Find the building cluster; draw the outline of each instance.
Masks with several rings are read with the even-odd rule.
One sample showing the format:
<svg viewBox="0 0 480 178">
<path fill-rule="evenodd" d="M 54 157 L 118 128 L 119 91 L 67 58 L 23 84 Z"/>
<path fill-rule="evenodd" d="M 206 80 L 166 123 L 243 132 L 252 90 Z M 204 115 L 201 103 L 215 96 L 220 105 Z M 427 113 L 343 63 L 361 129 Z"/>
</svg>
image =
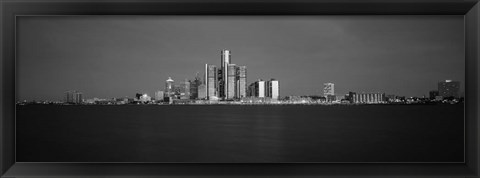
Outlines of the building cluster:
<svg viewBox="0 0 480 178">
<path fill-rule="evenodd" d="M 279 84 L 277 80 L 273 79 L 268 81 L 258 80 L 247 86 L 240 86 L 240 75 L 234 75 L 235 80 L 230 80 L 233 84 L 227 80 L 219 79 L 218 75 L 224 74 L 217 71 L 222 69 L 216 69 L 217 77 L 208 79 L 208 74 L 203 83 L 197 75 L 193 81 L 187 80 L 177 83 L 169 77 L 165 83 L 165 90 L 156 92 L 153 98 L 145 94 L 137 93 L 134 98 L 123 98 L 101 99 L 97 98 L 84 100 L 82 92 L 74 91 L 66 91 L 64 95 L 64 103 L 71 104 L 77 104 L 81 103 L 88 104 L 120 104 L 143 103 L 156 103 L 160 102 L 179 103 L 190 103 L 205 104 L 214 102 L 212 103 L 247 104 L 347 104 L 377 104 L 400 103 L 412 104 L 419 103 L 457 103 L 461 101 L 460 94 L 460 82 L 449 80 L 438 82 L 438 90 L 433 90 L 429 92 L 429 97 L 409 97 L 392 95 L 392 94 L 387 95 L 381 92 L 353 92 L 351 91 L 344 95 L 336 95 L 335 90 L 334 83 L 323 83 L 323 96 L 287 96 L 283 98 L 279 98 Z M 239 73 L 244 75 L 246 81 L 246 70 Z M 207 87 L 208 82 L 215 87 Z M 226 53 L 222 51 L 222 56 Z M 213 65 L 207 65 L 207 71 L 209 66 Z M 223 87 L 228 85 L 232 87 Z"/>
<path fill-rule="evenodd" d="M 193 81 L 187 80 L 183 81 L 178 84 L 170 77 L 165 81 L 165 89 L 155 93 L 155 100 L 162 102 L 186 102 L 223 101 L 244 101 L 248 98 L 266 98 L 269 100 L 278 100 L 279 96 L 279 84 L 278 80 L 272 79 L 268 81 L 264 81 L 260 79 L 247 86 L 247 67 L 245 66 L 237 65 L 232 63 L 231 52 L 228 50 L 221 50 L 221 62 L 220 66 L 209 64 L 205 64 L 204 78 L 203 83 L 198 74 Z"/>
<path fill-rule="evenodd" d="M 270 98 L 274 100 L 278 100 L 279 98 L 279 83 L 277 80 L 273 79 L 266 81 L 259 79 L 259 80 L 252 83 L 248 86 L 247 92 L 247 96 L 251 97 L 264 98 Z"/>
<path fill-rule="evenodd" d="M 73 90 L 68 91 L 64 92 L 64 101 L 65 103 L 74 104 L 78 104 L 83 102 L 83 93 Z"/>
<path fill-rule="evenodd" d="M 438 88 L 429 92 L 429 98 L 408 97 L 391 95 L 387 95 L 382 92 L 357 92 L 351 91 L 344 95 L 335 95 L 335 83 L 323 83 L 323 96 L 287 96 L 280 99 L 279 86 L 279 81 L 274 79 L 266 81 L 259 79 L 247 85 L 247 67 L 238 65 L 232 63 L 231 54 L 230 50 L 221 50 L 221 66 L 205 64 L 205 71 L 203 81 L 199 76 L 198 71 L 193 81 L 186 79 L 176 83 L 170 76 L 165 82 L 164 90 L 155 91 L 153 98 L 145 94 L 137 93 L 134 98 L 122 97 L 124 98 L 101 99 L 97 98 L 84 100 L 81 92 L 72 90 L 64 92 L 64 99 L 63 103 L 70 104 L 120 104 L 143 103 L 194 103 L 198 104 L 217 103 L 221 103 L 242 104 L 249 103 L 299 104 L 333 104 L 337 103 L 346 104 L 374 104 L 397 103 L 406 103 L 459 102 L 460 82 L 449 80 L 438 82 Z"/>
<path fill-rule="evenodd" d="M 238 66 L 232 63 L 231 54 L 230 50 L 221 50 L 221 64 L 219 68 L 215 65 L 205 64 L 205 98 L 200 98 L 198 99 L 215 100 L 237 100 L 241 98 L 246 97 L 247 81 L 247 71 L 246 66 Z"/>
<path fill-rule="evenodd" d="M 438 82 L 438 90 L 434 90 L 429 92 L 429 97 L 409 97 L 392 95 L 392 94 L 387 95 L 383 92 L 353 92 L 351 91 L 344 95 L 345 96 L 335 94 L 335 89 L 333 83 L 323 83 L 323 96 L 287 96 L 282 102 L 287 104 L 291 103 L 296 104 L 405 104 L 440 103 L 448 103 L 452 104 L 457 103 L 463 100 L 460 96 L 460 82 L 449 80 L 444 81 Z"/>
</svg>

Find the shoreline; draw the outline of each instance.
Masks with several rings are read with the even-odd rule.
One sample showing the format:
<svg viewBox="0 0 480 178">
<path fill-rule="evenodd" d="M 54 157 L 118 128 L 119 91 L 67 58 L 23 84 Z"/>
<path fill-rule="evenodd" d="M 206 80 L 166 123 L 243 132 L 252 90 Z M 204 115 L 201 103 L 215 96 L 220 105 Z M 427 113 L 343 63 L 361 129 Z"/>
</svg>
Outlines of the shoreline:
<svg viewBox="0 0 480 178">
<path fill-rule="evenodd" d="M 16 106 L 39 105 L 44 105 L 67 106 L 371 106 L 376 105 L 374 106 L 383 105 L 455 105 L 464 104 L 464 102 L 460 102 L 456 103 L 358 103 L 350 104 L 352 103 L 345 104 L 337 103 L 333 104 L 317 103 L 243 103 L 239 104 L 233 103 L 207 103 L 197 104 L 193 103 L 173 104 L 48 104 L 38 103 L 20 104 L 16 104 Z"/>
</svg>

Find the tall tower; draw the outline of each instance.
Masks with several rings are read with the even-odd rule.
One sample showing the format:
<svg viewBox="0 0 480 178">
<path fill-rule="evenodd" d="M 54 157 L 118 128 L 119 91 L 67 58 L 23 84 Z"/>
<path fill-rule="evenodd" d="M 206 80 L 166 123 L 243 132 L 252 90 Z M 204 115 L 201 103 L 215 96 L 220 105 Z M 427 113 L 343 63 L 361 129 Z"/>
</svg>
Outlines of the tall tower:
<svg viewBox="0 0 480 178">
<path fill-rule="evenodd" d="M 238 66 L 237 69 L 237 84 L 236 97 L 239 99 L 247 96 L 247 85 L 246 76 L 247 78 L 246 70 L 246 66 Z"/>
<path fill-rule="evenodd" d="M 229 85 L 228 75 L 229 73 L 229 65 L 231 62 L 231 52 L 228 50 L 222 50 L 221 53 L 221 76 L 222 80 L 218 82 L 221 82 L 220 86 L 222 87 L 220 94 L 219 92 L 220 96 L 218 97 L 222 97 L 226 99 L 230 97 L 228 97 Z"/>
<path fill-rule="evenodd" d="M 206 64 L 205 67 L 205 76 L 206 94 L 206 98 L 210 100 L 213 100 L 218 98 L 217 93 L 217 67 L 214 65 L 210 65 Z"/>
<path fill-rule="evenodd" d="M 234 99 L 236 96 L 236 92 L 237 86 L 236 88 L 237 81 L 236 83 L 237 75 L 237 66 L 234 64 L 228 64 L 227 71 L 228 71 L 227 80 L 225 80 L 227 83 L 227 87 L 225 99 Z"/>
<path fill-rule="evenodd" d="M 165 91 L 167 96 L 169 97 L 173 95 L 174 93 L 174 80 L 170 77 L 166 80 L 165 87 Z"/>
</svg>

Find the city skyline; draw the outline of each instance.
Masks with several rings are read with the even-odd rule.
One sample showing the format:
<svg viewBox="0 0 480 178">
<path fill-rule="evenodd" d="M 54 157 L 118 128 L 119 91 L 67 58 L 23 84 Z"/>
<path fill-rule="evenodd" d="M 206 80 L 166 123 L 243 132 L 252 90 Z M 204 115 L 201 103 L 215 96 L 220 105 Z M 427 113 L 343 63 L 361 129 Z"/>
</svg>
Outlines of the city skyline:
<svg viewBox="0 0 480 178">
<path fill-rule="evenodd" d="M 124 18 L 25 17 L 19 19 L 17 77 L 17 96 L 19 100 L 62 99 L 60 93 L 70 90 L 77 90 L 83 92 L 85 98 L 133 97 L 134 93 L 147 93 L 153 96 L 154 92 L 163 89 L 165 80 L 170 76 L 177 81 L 188 79 L 193 80 L 197 71 L 202 75 L 202 64 L 217 64 L 219 49 L 230 49 L 234 54 L 234 63 L 248 66 L 248 77 L 246 83 L 250 84 L 258 79 L 276 78 L 281 81 L 281 96 L 298 95 L 323 95 L 324 83 L 335 83 L 335 94 L 346 94 L 350 91 L 381 92 L 407 96 L 428 96 L 429 91 L 436 89 L 437 82 L 447 79 L 461 82 L 461 94 L 464 90 L 463 29 L 463 19 L 456 16 L 411 18 L 413 17 L 329 17 L 280 18 L 266 17 L 259 18 L 243 17 L 176 17 L 148 18 L 128 17 Z M 199 46 L 207 41 L 216 45 Z M 192 31 L 192 25 L 199 28 Z M 243 30 L 232 30 L 239 27 Z M 219 30 L 213 27 L 224 28 Z M 161 32 L 155 33 L 158 28 Z"/>
</svg>

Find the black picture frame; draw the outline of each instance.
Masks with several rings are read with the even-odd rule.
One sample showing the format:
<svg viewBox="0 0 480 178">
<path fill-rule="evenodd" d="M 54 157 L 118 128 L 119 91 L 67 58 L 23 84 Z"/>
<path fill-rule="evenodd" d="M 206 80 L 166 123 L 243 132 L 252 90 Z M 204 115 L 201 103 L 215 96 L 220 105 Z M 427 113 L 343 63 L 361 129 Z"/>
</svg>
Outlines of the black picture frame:
<svg viewBox="0 0 480 178">
<path fill-rule="evenodd" d="M 181 177 L 192 176 L 199 177 L 222 176 L 232 177 L 281 176 L 293 177 L 306 176 L 320 177 L 341 176 L 388 176 L 397 177 L 401 176 L 436 177 L 479 177 L 480 166 L 479 147 L 479 117 L 478 112 L 480 99 L 478 89 L 479 80 L 480 14 L 480 4 L 478 0 L 355 0 L 233 0 L 229 1 L 215 0 L 139 0 L 113 0 L 101 1 L 79 0 L 0 0 L 1 21 L 0 25 L 1 35 L 0 53 L 2 57 L 0 79 L 1 86 L 0 105 L 0 159 L 0 176 L 5 177 L 16 177 L 39 176 L 43 177 L 62 176 L 162 176 Z M 15 18 L 20 15 L 465 15 L 465 53 L 466 57 L 465 96 L 465 143 L 465 163 L 313 163 L 270 163 L 242 164 L 160 163 L 16 163 L 15 158 L 15 25 Z"/>
</svg>

